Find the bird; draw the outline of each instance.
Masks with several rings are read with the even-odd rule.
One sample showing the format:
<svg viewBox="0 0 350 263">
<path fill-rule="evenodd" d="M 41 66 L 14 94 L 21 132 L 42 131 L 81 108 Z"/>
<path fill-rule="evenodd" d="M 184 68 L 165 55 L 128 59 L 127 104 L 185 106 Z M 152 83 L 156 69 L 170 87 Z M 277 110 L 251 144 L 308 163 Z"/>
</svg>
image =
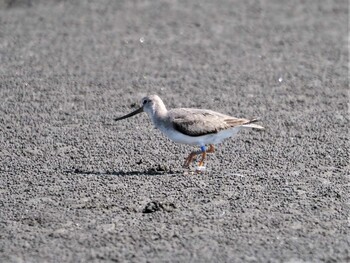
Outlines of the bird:
<svg viewBox="0 0 350 263">
<path fill-rule="evenodd" d="M 252 119 L 238 118 L 234 117 L 210 110 L 205 109 L 187 108 L 176 108 L 168 110 L 161 98 L 157 95 L 151 95 L 144 97 L 141 101 L 140 108 L 126 115 L 113 119 L 117 122 L 143 112 L 147 113 L 153 124 L 156 128 L 160 130 L 163 134 L 176 143 L 199 146 L 199 150 L 191 152 L 185 160 L 183 167 L 188 168 L 197 156 L 202 155 L 197 167 L 197 170 L 205 169 L 204 163 L 208 153 L 215 153 L 215 145 L 230 137 L 235 136 L 240 129 L 245 128 L 249 128 L 261 130 L 265 128 L 256 124 L 259 119 Z"/>
</svg>

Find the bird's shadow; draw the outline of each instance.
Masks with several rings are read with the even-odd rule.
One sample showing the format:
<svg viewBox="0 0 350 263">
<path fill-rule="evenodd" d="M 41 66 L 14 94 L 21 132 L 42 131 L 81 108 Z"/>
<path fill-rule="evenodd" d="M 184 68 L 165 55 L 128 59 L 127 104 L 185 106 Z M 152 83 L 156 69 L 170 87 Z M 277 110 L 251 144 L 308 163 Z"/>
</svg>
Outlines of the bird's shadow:
<svg viewBox="0 0 350 263">
<path fill-rule="evenodd" d="M 105 175 L 122 176 L 153 176 L 168 175 L 172 175 L 176 174 L 183 173 L 183 171 L 165 170 L 157 170 L 157 168 L 152 168 L 145 170 L 124 171 L 97 171 L 85 170 L 78 168 L 72 169 L 64 171 L 68 174 L 90 175 L 97 175 L 101 176 Z"/>
</svg>

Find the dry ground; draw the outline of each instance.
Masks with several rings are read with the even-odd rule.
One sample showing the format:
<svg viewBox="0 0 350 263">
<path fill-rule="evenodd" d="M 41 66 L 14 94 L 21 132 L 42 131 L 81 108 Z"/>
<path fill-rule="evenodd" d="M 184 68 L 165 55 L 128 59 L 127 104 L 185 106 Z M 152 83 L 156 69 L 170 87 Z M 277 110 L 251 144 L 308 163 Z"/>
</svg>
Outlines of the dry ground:
<svg viewBox="0 0 350 263">
<path fill-rule="evenodd" d="M 1 0 L 0 8 L 0 262 L 126 262 L 349 262 L 349 168 L 348 7 L 347 1 L 282 1 L 278 0 L 218 1 L 47 1 Z M 193 147 L 175 144 L 156 131 L 145 114 L 122 122 L 114 123 L 113 118 L 132 110 L 143 95 L 155 93 L 161 96 L 168 107 L 194 107 L 207 108 L 239 117 L 261 117 L 266 132 L 243 131 L 239 136 L 220 145 L 216 153 L 209 157 L 206 174 L 188 175 L 180 166 Z"/>
</svg>

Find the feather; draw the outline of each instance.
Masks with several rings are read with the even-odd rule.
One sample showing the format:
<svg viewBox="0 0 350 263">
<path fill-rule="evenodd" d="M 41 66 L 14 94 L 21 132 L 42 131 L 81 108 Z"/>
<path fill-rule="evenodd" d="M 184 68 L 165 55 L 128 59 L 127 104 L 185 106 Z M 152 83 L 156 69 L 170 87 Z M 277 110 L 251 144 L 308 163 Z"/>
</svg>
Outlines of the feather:
<svg viewBox="0 0 350 263">
<path fill-rule="evenodd" d="M 217 133 L 220 131 L 244 125 L 248 125 L 256 120 L 252 121 L 245 119 L 236 118 L 209 110 L 193 109 L 179 108 L 168 111 L 169 117 L 174 129 L 186 135 L 195 137 L 200 136 Z"/>
</svg>

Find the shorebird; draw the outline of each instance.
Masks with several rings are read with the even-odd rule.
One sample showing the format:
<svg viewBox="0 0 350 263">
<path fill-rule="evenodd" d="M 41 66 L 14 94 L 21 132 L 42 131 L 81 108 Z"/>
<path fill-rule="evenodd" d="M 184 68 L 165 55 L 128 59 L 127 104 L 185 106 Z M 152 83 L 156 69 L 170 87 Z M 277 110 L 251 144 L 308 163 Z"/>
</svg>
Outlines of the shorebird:
<svg viewBox="0 0 350 263">
<path fill-rule="evenodd" d="M 142 112 L 146 112 L 152 121 L 155 127 L 157 128 L 170 139 L 177 143 L 200 146 L 200 150 L 191 152 L 185 161 L 183 167 L 188 168 L 197 155 L 201 155 L 197 170 L 205 169 L 204 163 L 207 153 L 214 153 L 215 150 L 214 145 L 220 143 L 225 139 L 234 136 L 242 128 L 265 129 L 261 126 L 254 123 L 258 121 L 257 119 L 248 120 L 250 119 L 236 118 L 213 111 L 204 109 L 184 108 L 177 108 L 168 110 L 159 96 L 155 95 L 150 95 L 142 99 L 140 108 L 124 116 L 113 119 L 117 121 L 128 118 Z"/>
</svg>

